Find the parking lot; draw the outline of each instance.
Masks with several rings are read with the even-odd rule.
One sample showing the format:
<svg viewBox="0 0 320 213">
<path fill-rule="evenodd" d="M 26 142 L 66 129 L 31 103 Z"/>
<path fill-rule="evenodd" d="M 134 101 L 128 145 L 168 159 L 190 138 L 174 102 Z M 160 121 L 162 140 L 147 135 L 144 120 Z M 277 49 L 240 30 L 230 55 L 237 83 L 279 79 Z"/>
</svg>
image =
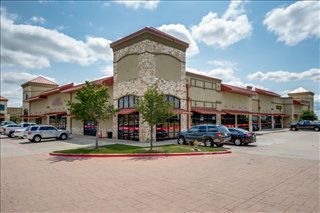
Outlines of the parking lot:
<svg viewBox="0 0 320 213">
<path fill-rule="evenodd" d="M 135 212 L 262 212 L 319 212 L 319 132 L 307 131 L 300 131 L 296 132 L 287 131 L 283 132 L 260 135 L 256 144 L 245 146 L 225 145 L 234 153 L 225 155 L 192 157 L 128 158 L 72 158 L 50 157 L 47 152 L 55 150 L 86 146 L 94 143 L 93 138 L 75 136 L 71 139 L 66 141 L 47 141 L 40 143 L 30 143 L 24 140 L 1 137 L 1 212 Z M 109 141 L 105 139 L 103 144 L 114 143 Z"/>
</svg>

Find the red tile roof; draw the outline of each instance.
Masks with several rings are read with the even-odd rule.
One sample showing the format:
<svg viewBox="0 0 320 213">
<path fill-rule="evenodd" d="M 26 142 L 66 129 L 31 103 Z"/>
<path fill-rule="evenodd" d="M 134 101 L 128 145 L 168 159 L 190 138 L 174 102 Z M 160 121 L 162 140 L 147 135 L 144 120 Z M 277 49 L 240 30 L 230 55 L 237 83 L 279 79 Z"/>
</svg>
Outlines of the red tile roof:
<svg viewBox="0 0 320 213">
<path fill-rule="evenodd" d="M 0 101 L 8 101 L 8 99 L 2 96 L 0 96 Z"/>
<path fill-rule="evenodd" d="M 71 88 L 75 86 L 74 85 L 73 83 L 70 83 L 59 87 L 48 90 L 41 93 L 40 94 L 39 96 L 42 97 L 47 97 L 47 96 L 59 93 L 63 91 Z"/>
<path fill-rule="evenodd" d="M 112 48 L 117 45 L 132 39 L 134 38 L 148 33 L 169 41 L 180 45 L 186 48 L 190 47 L 189 46 L 189 44 L 179 39 L 152 27 L 146 27 L 142 29 L 125 37 L 122 38 L 111 43 L 110 46 Z"/>
<path fill-rule="evenodd" d="M 56 84 L 56 83 L 45 78 L 41 76 L 38 76 L 38 77 L 27 82 L 21 85 L 24 85 L 30 83 L 35 83 L 39 84 L 52 85 L 58 86 L 58 84 Z"/>
<path fill-rule="evenodd" d="M 100 85 L 102 84 L 103 85 L 112 86 L 113 84 L 113 76 L 108 76 L 110 77 L 107 77 L 93 81 L 90 82 L 96 84 Z M 64 90 L 60 92 L 63 93 L 71 93 L 76 91 L 80 89 L 84 86 L 85 86 L 85 84 L 86 83 L 80 84 Z"/>
<path fill-rule="evenodd" d="M 280 95 L 276 93 L 269 91 L 257 88 L 255 88 L 255 91 L 259 94 L 265 95 L 269 96 L 280 97 Z"/>
<path fill-rule="evenodd" d="M 221 91 L 227 92 L 240 94 L 245 95 L 252 96 L 258 94 L 254 91 L 243 88 L 229 85 L 223 84 L 221 84 Z"/>
</svg>

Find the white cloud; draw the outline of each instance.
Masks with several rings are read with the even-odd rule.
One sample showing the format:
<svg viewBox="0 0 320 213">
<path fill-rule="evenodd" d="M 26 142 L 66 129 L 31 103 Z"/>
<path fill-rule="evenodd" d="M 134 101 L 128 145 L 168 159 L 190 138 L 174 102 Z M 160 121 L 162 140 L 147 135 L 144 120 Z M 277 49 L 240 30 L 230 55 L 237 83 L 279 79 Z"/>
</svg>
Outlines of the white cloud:
<svg viewBox="0 0 320 213">
<path fill-rule="evenodd" d="M 108 65 L 104 67 L 103 66 L 100 70 L 100 73 L 104 74 L 106 76 L 112 76 L 113 74 L 113 66 L 112 65 Z"/>
<path fill-rule="evenodd" d="M 95 38 L 91 36 L 87 36 L 86 41 L 77 40 L 55 30 L 48 29 L 43 27 L 24 24 L 15 24 L 13 19 L 7 14 L 4 8 L 0 9 L 5 12 L 1 14 L 1 66 L 8 67 L 21 67 L 27 69 L 39 69 L 47 67 L 50 67 L 50 62 L 53 61 L 75 63 L 82 65 L 89 65 L 99 60 L 108 61 L 112 60 L 112 51 L 109 45 L 111 41 L 101 38 Z"/>
<path fill-rule="evenodd" d="M 320 82 L 320 69 L 318 68 L 312 68 L 312 69 L 298 73 L 285 71 L 273 71 L 264 73 L 260 71 L 256 72 L 257 73 L 250 74 L 246 77 L 250 80 L 258 80 L 262 81 L 269 80 L 279 82 L 297 81 L 300 80 L 310 80 L 316 82 Z"/>
<path fill-rule="evenodd" d="M 193 38 L 190 31 L 183 25 L 181 24 L 171 24 L 167 25 L 163 25 L 157 28 L 159 29 L 159 30 L 169 34 L 179 39 L 188 43 L 189 43 L 189 47 L 187 50 L 187 57 L 191 57 L 199 53 L 199 49 L 197 44 Z"/>
<path fill-rule="evenodd" d="M 316 1 L 299 1 L 286 7 L 276 8 L 268 12 L 265 17 L 264 23 L 269 31 L 274 32 L 278 37 L 278 41 L 282 41 L 289 45 L 294 45 L 300 42 L 305 39 L 313 37 L 320 38 L 320 21 L 319 17 L 320 11 L 320 2 Z"/>
<path fill-rule="evenodd" d="M 146 0 L 128 1 L 120 1 L 116 0 L 115 3 L 123 5 L 127 7 L 135 10 L 142 8 L 142 9 L 151 10 L 156 9 L 160 1 L 158 0 Z"/>
<path fill-rule="evenodd" d="M 192 27 L 192 34 L 193 38 L 197 41 L 202 42 L 208 45 L 217 46 L 224 48 L 250 36 L 252 32 L 252 27 L 248 20 L 248 17 L 244 14 L 244 2 L 231 2 L 227 10 L 221 18 L 215 13 L 211 12 L 207 15 L 202 18 L 200 24 Z"/>
<path fill-rule="evenodd" d="M 30 19 L 33 23 L 38 24 L 36 23 L 43 24 L 44 24 L 48 21 L 44 18 L 42 17 L 38 17 L 34 16 Z"/>
<path fill-rule="evenodd" d="M 22 91 L 21 84 L 22 84 L 28 81 L 37 77 L 39 76 L 24 72 L 10 71 L 2 71 L 1 76 L 1 95 L 9 99 L 8 104 L 8 106 L 13 106 L 18 107 L 22 106 Z M 55 82 L 57 81 L 53 78 L 45 76 L 42 76 L 50 80 Z"/>
</svg>

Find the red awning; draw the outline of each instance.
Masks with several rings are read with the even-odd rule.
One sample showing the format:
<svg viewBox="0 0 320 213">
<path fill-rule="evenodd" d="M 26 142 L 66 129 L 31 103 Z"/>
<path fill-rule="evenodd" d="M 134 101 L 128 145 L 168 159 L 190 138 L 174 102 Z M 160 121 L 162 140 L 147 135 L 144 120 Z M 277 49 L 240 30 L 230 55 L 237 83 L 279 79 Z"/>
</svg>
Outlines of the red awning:
<svg viewBox="0 0 320 213">
<path fill-rule="evenodd" d="M 234 110 L 224 110 L 226 109 L 222 110 L 224 112 L 228 114 L 235 114 L 233 115 L 238 114 L 247 115 L 252 114 L 252 113 L 248 111 Z"/>
<path fill-rule="evenodd" d="M 43 115 L 30 115 L 28 116 L 22 116 L 22 118 L 27 118 L 32 119 L 39 118 Z"/>
<path fill-rule="evenodd" d="M 277 113 L 279 114 L 271 114 L 274 116 L 289 117 L 289 115 L 287 114 L 281 113 Z"/>
<path fill-rule="evenodd" d="M 177 114 L 189 114 L 189 112 L 183 109 L 174 109 L 173 108 L 172 113 Z"/>
<path fill-rule="evenodd" d="M 218 110 L 212 108 L 200 107 L 193 107 L 191 111 L 201 114 L 225 114 L 225 113 Z"/>
<path fill-rule="evenodd" d="M 0 118 L 3 119 L 6 117 L 4 115 L 0 115 Z"/>
<path fill-rule="evenodd" d="M 126 109 L 122 109 L 118 112 L 116 113 L 119 115 L 129 114 L 133 113 L 137 111 L 135 108 L 124 108 Z"/>
<path fill-rule="evenodd" d="M 72 114 L 67 114 L 62 116 L 63 117 L 68 117 L 72 118 L 76 116 Z"/>
<path fill-rule="evenodd" d="M 60 115 L 64 115 L 68 114 L 64 111 L 65 112 L 49 112 L 42 115 L 45 116 L 50 115 L 48 116 L 52 115 L 50 116 Z"/>
</svg>

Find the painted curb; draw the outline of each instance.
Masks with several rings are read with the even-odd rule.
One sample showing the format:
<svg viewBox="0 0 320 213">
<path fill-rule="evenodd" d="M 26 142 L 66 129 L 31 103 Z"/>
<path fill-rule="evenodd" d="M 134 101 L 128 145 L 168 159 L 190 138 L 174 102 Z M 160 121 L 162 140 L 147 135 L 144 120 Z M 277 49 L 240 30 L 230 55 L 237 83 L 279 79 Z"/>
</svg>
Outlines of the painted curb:
<svg viewBox="0 0 320 213">
<path fill-rule="evenodd" d="M 156 154 L 158 153 L 146 154 L 73 154 L 53 153 L 49 153 L 50 156 L 69 157 L 79 157 L 84 158 L 103 157 L 164 157 L 183 156 L 194 156 L 213 155 L 229 154 L 233 153 L 229 150 L 227 151 L 211 152 L 191 153 L 170 153 L 164 154 L 166 153 L 162 153 Z"/>
</svg>

